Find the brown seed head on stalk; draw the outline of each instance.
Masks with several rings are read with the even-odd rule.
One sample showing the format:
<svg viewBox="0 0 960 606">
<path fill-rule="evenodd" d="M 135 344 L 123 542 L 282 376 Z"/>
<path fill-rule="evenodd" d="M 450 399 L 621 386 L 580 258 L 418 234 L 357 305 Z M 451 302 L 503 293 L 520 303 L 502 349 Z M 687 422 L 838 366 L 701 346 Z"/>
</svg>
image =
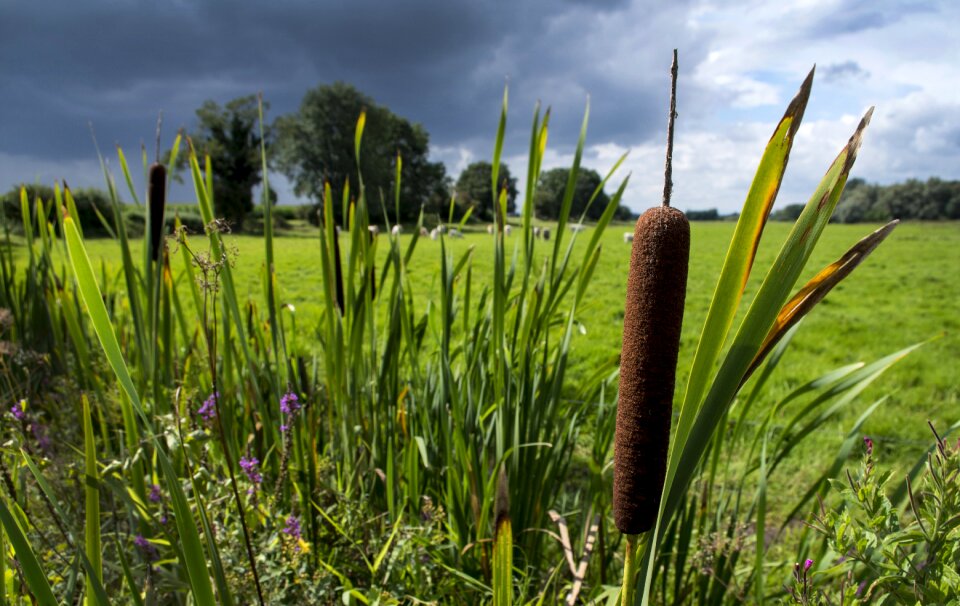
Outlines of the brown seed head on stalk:
<svg viewBox="0 0 960 606">
<path fill-rule="evenodd" d="M 159 163 L 154 163 L 149 168 L 148 191 L 148 211 L 150 215 L 150 234 L 151 258 L 155 261 L 159 260 L 162 244 L 165 210 L 166 167 Z"/>
<path fill-rule="evenodd" d="M 615 438 L 614 490 L 613 505 L 616 526 L 622 533 L 637 534 L 651 529 L 656 521 L 666 472 L 674 386 L 685 298 L 689 252 L 690 232 L 688 220 L 683 213 L 671 207 L 673 138 L 676 111 L 677 51 L 674 50 L 671 68 L 671 92 L 668 124 L 663 203 L 645 212 L 636 223 L 626 297 L 620 371 L 620 379 Z"/>
<path fill-rule="evenodd" d="M 681 211 L 665 206 L 650 208 L 638 219 L 635 230 L 625 309 L 615 441 L 614 490 L 613 508 L 617 527 L 624 533 L 636 534 L 651 529 L 657 517 L 666 468 L 676 368 L 684 306 L 690 241 L 689 223 Z"/>
</svg>

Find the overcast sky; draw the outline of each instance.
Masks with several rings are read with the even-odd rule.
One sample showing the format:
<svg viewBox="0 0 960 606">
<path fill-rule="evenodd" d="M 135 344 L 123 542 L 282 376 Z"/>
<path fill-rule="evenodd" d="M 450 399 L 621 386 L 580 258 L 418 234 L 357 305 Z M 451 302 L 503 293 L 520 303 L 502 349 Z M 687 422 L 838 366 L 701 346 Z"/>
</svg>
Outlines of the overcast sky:
<svg viewBox="0 0 960 606">
<path fill-rule="evenodd" d="M 679 48 L 680 70 L 675 156 L 675 207 L 738 211 L 767 138 L 807 72 L 818 65 L 812 95 L 777 205 L 805 201 L 867 107 L 877 105 L 854 175 L 882 183 L 933 176 L 960 179 L 960 3 L 953 0 L 789 0 L 747 2 L 592 0 L 460 1 L 445 0 L 373 1 L 179 1 L 93 0 L 53 2 L 0 0 L 0 190 L 19 182 L 66 180 L 73 187 L 103 184 L 87 123 L 92 123 L 104 154 L 115 159 L 114 143 L 136 157 L 144 140 L 152 152 L 157 111 L 164 111 L 165 146 L 171 143 L 177 127 L 195 128 L 195 110 L 206 98 L 222 102 L 261 90 L 271 107 L 268 119 L 296 110 L 306 89 L 338 80 L 348 81 L 395 112 L 427 127 L 434 159 L 443 160 L 454 179 L 468 162 L 490 158 L 504 84 L 509 84 L 510 102 L 506 159 L 514 175 L 523 175 L 530 121 L 536 100 L 554 109 L 545 168 L 569 164 L 588 94 L 591 112 L 584 165 L 605 173 L 623 151 L 631 152 L 620 176 L 633 173 L 625 202 L 636 211 L 660 202 L 671 50 Z M 282 201 L 294 201 L 287 185 L 276 178 Z M 192 192 L 182 187 L 173 196 L 187 201 Z"/>
</svg>

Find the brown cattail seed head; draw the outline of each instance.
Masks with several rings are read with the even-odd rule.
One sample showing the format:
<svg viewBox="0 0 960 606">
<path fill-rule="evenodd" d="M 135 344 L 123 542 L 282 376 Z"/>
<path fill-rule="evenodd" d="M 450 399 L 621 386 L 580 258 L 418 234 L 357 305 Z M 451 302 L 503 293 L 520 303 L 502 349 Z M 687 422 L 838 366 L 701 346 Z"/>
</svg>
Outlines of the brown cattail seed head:
<svg viewBox="0 0 960 606">
<path fill-rule="evenodd" d="M 150 235 L 151 257 L 155 262 L 159 259 L 164 228 L 166 171 L 164 165 L 155 162 L 149 167 L 148 190 L 148 210 L 150 217 Z"/>
<path fill-rule="evenodd" d="M 648 209 L 638 220 L 635 230 L 627 289 L 620 370 L 619 394 L 616 423 L 613 507 L 616 525 L 622 533 L 637 534 L 651 529 L 656 520 L 666 470 L 675 378 L 685 297 L 690 241 L 689 223 L 682 212 L 667 206 Z"/>
</svg>

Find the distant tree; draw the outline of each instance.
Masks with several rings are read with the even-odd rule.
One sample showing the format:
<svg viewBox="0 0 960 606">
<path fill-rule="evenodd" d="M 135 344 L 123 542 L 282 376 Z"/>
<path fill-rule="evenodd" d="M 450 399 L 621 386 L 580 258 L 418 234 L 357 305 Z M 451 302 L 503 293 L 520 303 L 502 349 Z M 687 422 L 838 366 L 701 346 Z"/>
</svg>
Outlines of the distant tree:
<svg viewBox="0 0 960 606">
<path fill-rule="evenodd" d="M 604 191 L 600 191 L 588 210 L 587 205 L 593 193 L 603 180 L 595 170 L 580 167 L 575 187 L 570 212 L 571 220 L 578 220 L 587 208 L 586 220 L 596 220 L 601 217 L 609 202 L 609 197 Z M 564 194 L 569 176 L 569 168 L 557 168 L 541 173 L 534 201 L 535 209 L 537 216 L 544 219 L 555 219 L 559 217 Z M 618 208 L 618 216 L 623 217 L 629 215 L 629 208 L 622 212 Z"/>
<path fill-rule="evenodd" d="M 693 221 L 717 221 L 721 218 L 717 209 L 713 207 L 712 209 L 702 210 L 687 210 L 685 213 L 688 220 Z"/>
<path fill-rule="evenodd" d="M 360 156 L 360 164 L 371 221 L 381 221 L 383 206 L 392 216 L 394 209 L 393 197 L 397 154 L 402 158 L 400 221 L 415 220 L 423 206 L 428 212 L 446 207 L 449 185 L 443 164 L 428 161 L 429 136 L 423 127 L 398 116 L 349 84 L 338 82 L 331 85 L 322 85 L 308 91 L 303 98 L 299 111 L 279 118 L 275 124 L 277 132 L 276 161 L 279 168 L 293 181 L 295 194 L 313 199 L 318 204 L 322 202 L 324 183 L 329 182 L 334 191 L 334 213 L 340 220 L 342 188 L 349 182 L 350 196 L 354 198 L 359 190 L 354 141 L 356 124 L 362 112 L 367 111 Z"/>
<path fill-rule="evenodd" d="M 794 203 L 774 211 L 769 215 L 770 220 L 777 221 L 796 221 L 799 217 L 805 207 L 805 204 Z"/>
<path fill-rule="evenodd" d="M 36 215 L 37 211 L 36 201 L 38 198 L 43 201 L 46 215 L 46 222 L 56 226 L 57 222 L 54 213 L 60 212 L 55 207 L 53 188 L 42 184 L 23 184 L 14 186 L 0 196 L 0 206 L 6 223 L 19 234 L 24 228 L 21 204 L 21 188 L 26 189 L 30 215 L 29 221 L 32 230 L 36 233 L 37 225 Z M 71 189 L 71 194 L 75 202 L 77 213 L 76 219 L 87 237 L 105 236 L 109 234 L 107 225 L 111 231 L 117 229 L 109 194 L 102 190 L 94 188 Z M 107 226 L 103 225 L 106 220 Z"/>
<path fill-rule="evenodd" d="M 212 163 L 214 192 L 214 209 L 216 216 L 228 220 L 234 229 L 241 229 L 246 215 L 254 207 L 253 188 L 262 181 L 262 161 L 257 97 L 252 95 L 233 99 L 223 106 L 211 100 L 205 101 L 197 111 L 198 129 L 189 136 L 199 156 L 209 155 Z M 179 154 L 177 164 L 178 171 L 186 167 L 187 154 Z M 271 141 L 271 132 L 265 132 L 267 146 Z M 269 105 L 264 103 L 265 110 Z"/>
<path fill-rule="evenodd" d="M 904 182 L 885 186 L 867 183 L 862 179 L 851 179 L 847 184 L 832 220 L 838 222 L 847 223 L 888 221 L 892 219 L 930 221 L 960 219 L 960 181 L 945 181 L 938 178 L 930 178 L 925 182 L 915 179 L 911 179 Z"/>
<path fill-rule="evenodd" d="M 495 220 L 494 203 L 494 195 L 492 189 L 492 163 L 480 161 L 468 165 L 461 173 L 454 188 L 457 203 L 465 212 L 468 207 L 474 207 L 473 216 L 480 220 L 491 221 Z M 516 211 L 516 199 L 518 192 L 516 185 L 516 180 L 505 163 L 501 163 L 498 172 L 498 196 L 500 190 L 505 187 L 507 192 L 507 213 L 513 215 Z"/>
</svg>

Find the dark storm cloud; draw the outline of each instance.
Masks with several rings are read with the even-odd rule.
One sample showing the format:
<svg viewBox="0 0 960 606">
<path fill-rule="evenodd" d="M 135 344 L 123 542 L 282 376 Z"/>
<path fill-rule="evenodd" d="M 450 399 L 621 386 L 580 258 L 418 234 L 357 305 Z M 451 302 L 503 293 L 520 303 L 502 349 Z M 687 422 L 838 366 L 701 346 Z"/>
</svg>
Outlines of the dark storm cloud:
<svg viewBox="0 0 960 606">
<path fill-rule="evenodd" d="M 856 61 L 849 60 L 844 62 L 835 64 L 828 65 L 818 70 L 822 78 L 827 82 L 836 82 L 869 78 L 869 72 L 861 67 Z"/>
<path fill-rule="evenodd" d="M 525 124 L 537 98 L 555 108 L 551 142 L 568 146 L 575 140 L 587 93 L 592 97 L 591 139 L 626 143 L 642 140 L 661 129 L 666 64 L 672 47 L 681 46 L 681 61 L 692 68 L 704 56 L 706 40 L 694 41 L 685 29 L 686 7 L 682 2 L 655 8 L 631 7 L 626 1 L 552 3 L 545 0 L 512 3 L 421 0 L 414 2 L 255 2 L 251 0 L 165 4 L 99 0 L 88 2 L 12 3 L 0 10 L 0 91 L 6 108 L 0 120 L 0 152 L 63 160 L 89 157 L 93 154 L 87 123 L 93 121 L 102 145 L 116 141 L 129 148 L 151 139 L 157 110 L 164 110 L 167 127 L 194 126 L 193 112 L 206 98 L 221 101 L 263 90 L 273 116 L 295 110 L 307 88 L 339 80 L 350 82 L 399 114 L 424 124 L 436 145 L 475 145 L 492 140 L 504 82 L 510 82 L 511 121 Z"/>
</svg>

